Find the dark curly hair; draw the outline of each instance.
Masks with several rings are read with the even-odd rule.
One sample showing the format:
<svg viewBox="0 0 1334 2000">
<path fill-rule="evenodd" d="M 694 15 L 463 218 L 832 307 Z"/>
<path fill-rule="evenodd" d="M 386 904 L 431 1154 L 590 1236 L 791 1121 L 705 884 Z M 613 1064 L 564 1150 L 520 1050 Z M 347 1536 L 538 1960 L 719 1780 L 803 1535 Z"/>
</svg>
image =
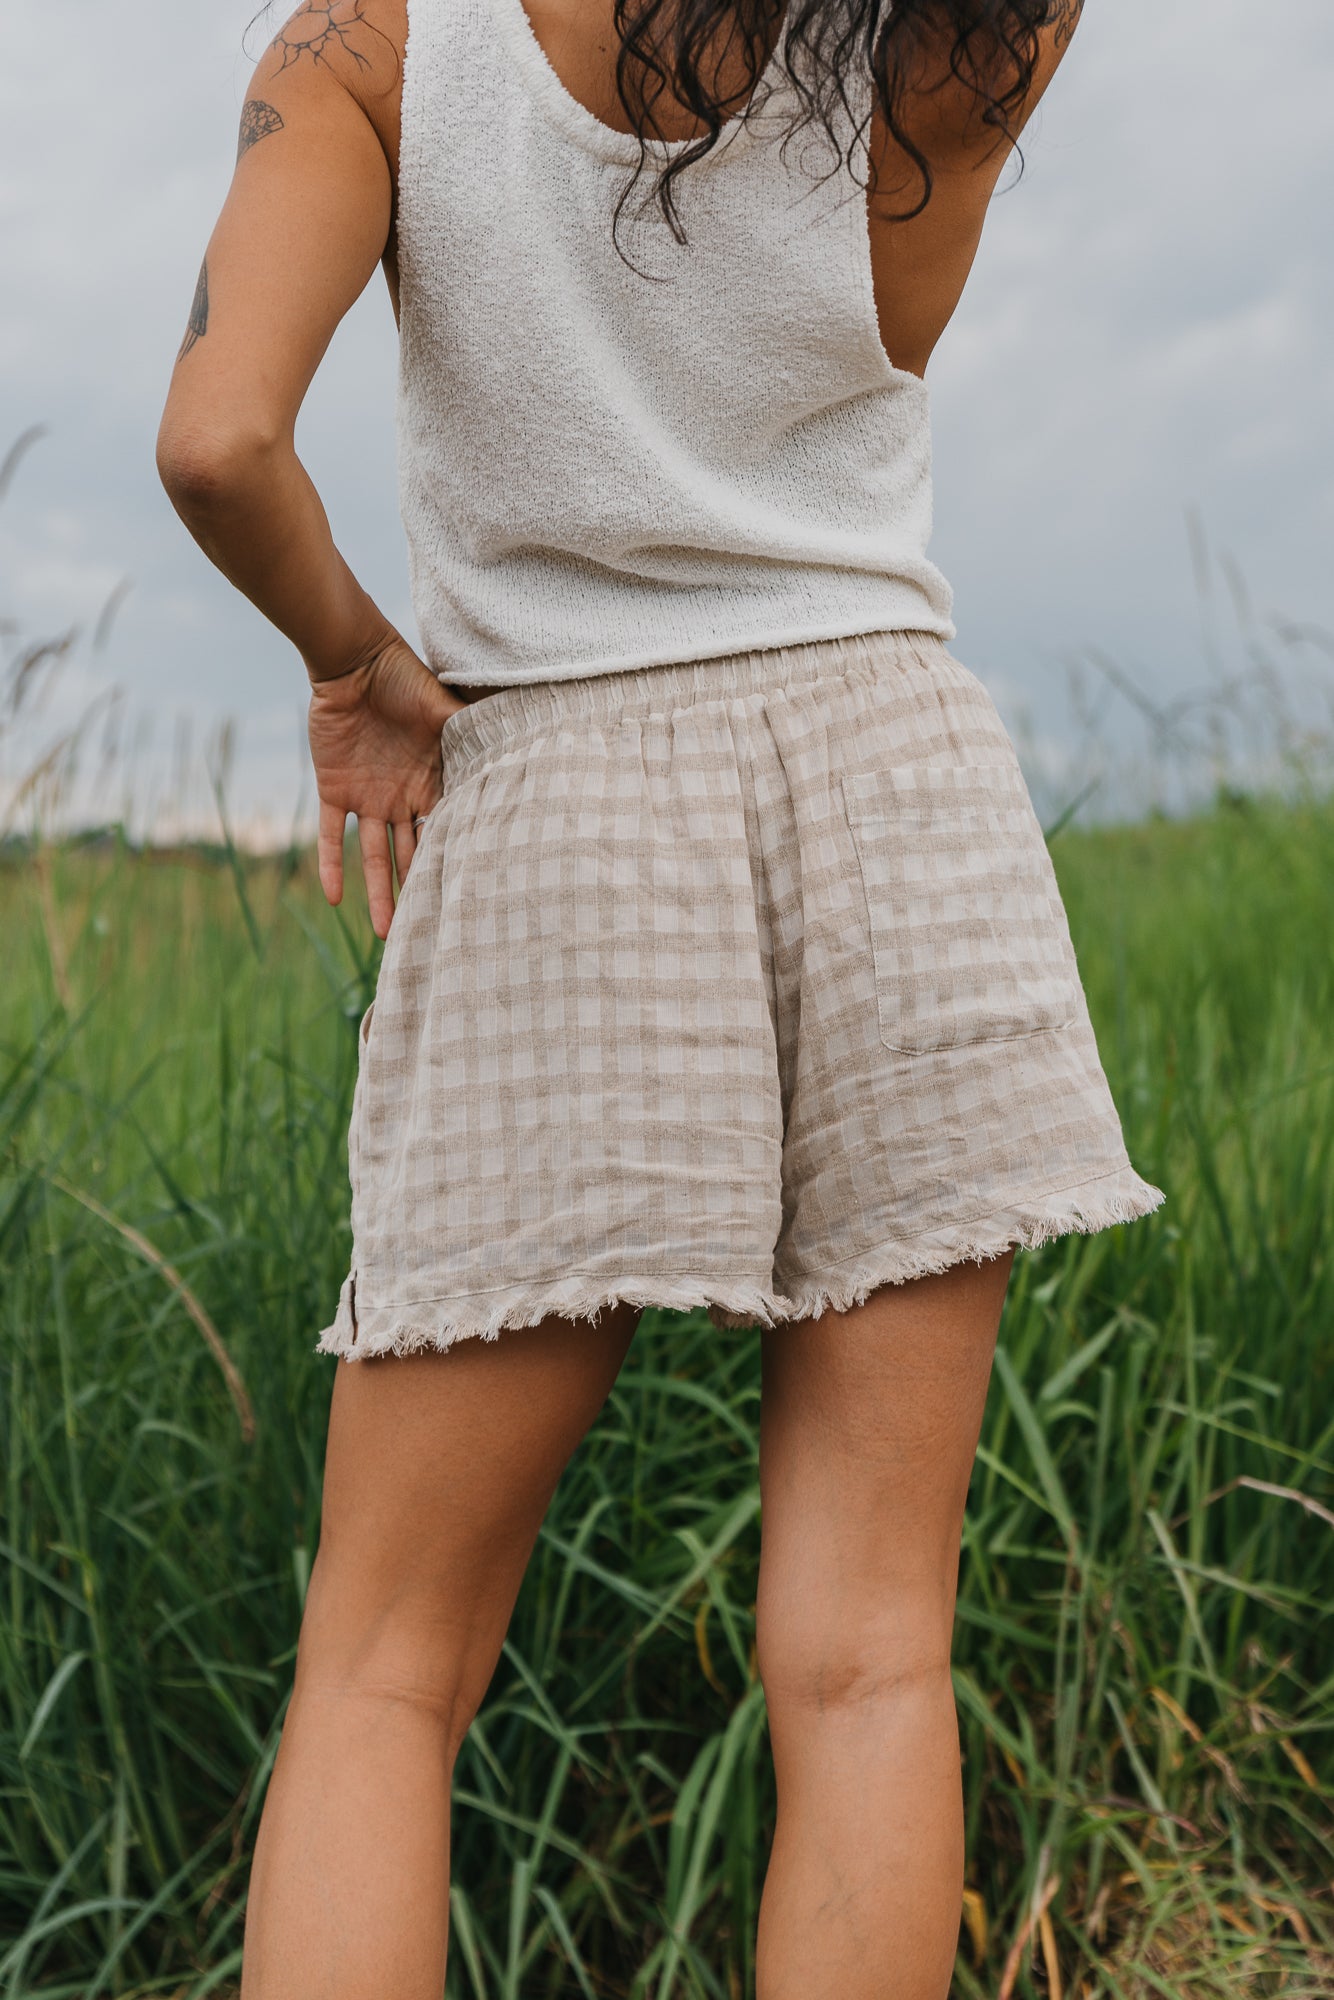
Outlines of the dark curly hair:
<svg viewBox="0 0 1334 2000">
<path fill-rule="evenodd" d="M 932 196 L 931 163 L 902 120 L 905 92 L 928 76 L 950 76 L 970 92 L 983 122 L 995 129 L 998 140 L 1013 136 L 1011 120 L 1032 86 L 1041 30 L 1059 23 L 1072 30 L 1083 0 L 786 0 L 705 0 L 615 0 L 618 93 L 641 147 L 633 188 L 652 160 L 651 142 L 662 138 L 653 110 L 664 96 L 689 112 L 706 129 L 659 166 L 653 191 L 677 242 L 686 241 L 673 194 L 679 177 L 714 148 L 729 117 L 719 96 L 721 65 L 739 63 L 742 88 L 728 91 L 727 103 L 748 100 L 766 68 L 784 13 L 788 16 L 783 66 L 799 103 L 792 130 L 817 122 L 835 143 L 836 126 L 850 115 L 849 80 L 869 71 L 888 131 L 914 167 L 921 186 L 916 204 L 899 213 L 903 221 L 921 213 Z M 848 146 L 839 148 L 842 163 L 856 176 L 871 114 L 865 114 Z"/>
</svg>

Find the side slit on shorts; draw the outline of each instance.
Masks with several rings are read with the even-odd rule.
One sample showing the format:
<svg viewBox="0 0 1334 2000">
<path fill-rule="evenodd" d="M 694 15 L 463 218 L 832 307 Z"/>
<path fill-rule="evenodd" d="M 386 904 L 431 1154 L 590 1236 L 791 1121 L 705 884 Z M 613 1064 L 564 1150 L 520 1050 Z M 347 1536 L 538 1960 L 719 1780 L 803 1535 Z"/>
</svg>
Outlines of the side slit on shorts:
<svg viewBox="0 0 1334 2000">
<path fill-rule="evenodd" d="M 349 1142 L 352 1265 L 318 1350 L 347 1358 L 438 1347 L 559 1316 L 586 1319 L 610 1304 L 707 1310 L 720 1327 L 772 1325 L 861 1304 L 875 1288 L 1148 1214 L 1164 1197 L 1133 1170 L 1098 1054 L 1052 863 L 1010 740 L 986 688 L 932 635 L 895 631 L 494 691 L 452 714 L 442 732 L 443 797 L 425 820 L 384 951 L 375 1000 L 362 1022 Z"/>
</svg>

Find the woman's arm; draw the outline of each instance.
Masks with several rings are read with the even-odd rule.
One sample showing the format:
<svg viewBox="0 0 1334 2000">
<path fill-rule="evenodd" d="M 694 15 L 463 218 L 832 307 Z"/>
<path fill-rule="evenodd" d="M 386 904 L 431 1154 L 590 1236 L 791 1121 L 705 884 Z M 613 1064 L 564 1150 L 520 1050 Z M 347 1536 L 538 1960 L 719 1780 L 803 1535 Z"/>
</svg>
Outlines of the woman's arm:
<svg viewBox="0 0 1334 2000">
<path fill-rule="evenodd" d="M 388 825 L 401 878 L 412 855 L 412 818 L 438 798 L 438 731 L 458 703 L 418 660 L 356 580 L 334 544 L 323 506 L 296 453 L 293 433 L 301 403 L 335 329 L 386 255 L 392 225 L 394 178 L 384 139 L 366 106 L 395 93 L 399 77 L 403 0 L 312 0 L 288 21 L 257 66 L 244 110 L 234 180 L 210 241 L 158 436 L 158 470 L 176 510 L 211 561 L 297 646 L 315 688 L 310 731 L 321 795 L 320 870 L 330 901 L 340 900 L 345 814 L 355 812 L 375 929 L 384 936 L 393 910 Z"/>
<path fill-rule="evenodd" d="M 347 671 L 384 638 L 387 623 L 351 575 L 334 546 L 322 505 L 294 450 L 294 426 L 304 396 L 341 318 L 361 294 L 385 252 L 393 213 L 389 163 L 360 99 L 366 89 L 390 84 L 394 59 L 355 0 L 344 0 L 330 13 L 308 5 L 283 29 L 256 69 L 244 110 L 234 180 L 207 249 L 190 323 L 177 360 L 158 440 L 159 473 L 175 506 L 209 558 L 295 643 L 313 680 Z M 326 48 L 311 31 L 342 19 L 346 25 Z"/>
<path fill-rule="evenodd" d="M 1016 139 L 1037 105 L 1068 48 L 1083 9 L 1083 0 L 1053 0 L 1048 24 L 1037 33 L 1037 57 L 1031 87 L 1009 116 L 1010 140 L 982 120 L 974 92 L 948 73 L 947 58 L 953 32 L 943 35 L 938 48 L 923 44 L 919 76 L 906 92 L 899 116 L 905 132 L 929 163 L 932 180 L 930 200 L 921 214 L 900 222 L 893 218 L 918 206 L 923 186 L 920 166 L 876 117 L 871 134 L 872 197 L 869 206 L 872 266 L 882 341 L 894 364 L 920 376 L 958 304 L 980 242 L 988 206 Z"/>
</svg>

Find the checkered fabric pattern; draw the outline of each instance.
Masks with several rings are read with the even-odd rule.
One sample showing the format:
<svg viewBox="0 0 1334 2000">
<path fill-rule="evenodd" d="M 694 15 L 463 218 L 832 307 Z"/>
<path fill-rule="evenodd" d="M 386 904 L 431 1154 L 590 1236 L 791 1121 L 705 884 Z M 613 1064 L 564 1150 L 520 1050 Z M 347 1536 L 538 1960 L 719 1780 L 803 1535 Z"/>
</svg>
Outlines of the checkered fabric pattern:
<svg viewBox="0 0 1334 2000">
<path fill-rule="evenodd" d="M 444 795 L 426 821 L 387 941 L 374 1005 L 364 1018 L 349 1147 L 354 1253 L 335 1316 L 317 1346 L 346 1358 L 435 1347 L 560 1315 L 582 1319 L 613 1301 L 708 1309 L 720 1326 L 774 1323 L 858 1304 L 877 1286 L 1148 1213 L 1163 1197 L 1132 1170 L 1095 1045 L 1057 884 L 1012 746 L 985 687 L 931 635 L 895 631 L 557 683 L 502 687 L 451 715 L 442 735 Z"/>
</svg>

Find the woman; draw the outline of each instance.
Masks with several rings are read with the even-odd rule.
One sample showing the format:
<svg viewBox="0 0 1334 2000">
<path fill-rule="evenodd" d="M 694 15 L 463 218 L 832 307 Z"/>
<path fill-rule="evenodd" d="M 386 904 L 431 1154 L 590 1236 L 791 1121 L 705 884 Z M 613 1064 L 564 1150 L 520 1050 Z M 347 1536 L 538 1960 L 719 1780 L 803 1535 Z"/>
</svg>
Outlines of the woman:
<svg viewBox="0 0 1334 2000">
<path fill-rule="evenodd" d="M 323 1350 L 346 1358 L 332 1396 L 321 1539 L 303 1618 L 294 1691 L 259 1833 L 246 1922 L 245 2000 L 436 2000 L 445 1968 L 451 1765 L 493 1671 L 526 1562 L 560 1471 L 605 1399 L 644 1306 L 707 1307 L 720 1327 L 763 1326 L 758 1661 L 768 1706 L 780 1809 L 758 1928 L 760 2000 L 939 2000 L 949 1988 L 961 1909 L 962 1809 L 949 1654 L 961 1521 L 1004 1291 L 1015 1248 L 1141 1216 L 1162 1199 L 1133 1172 L 1102 1074 L 1054 879 L 1012 748 L 983 686 L 949 654 L 951 593 L 931 562 L 927 361 L 960 296 L 998 175 L 1073 33 L 1081 0 L 791 0 L 503 0 L 307 0 L 260 61 L 244 111 L 236 178 L 210 244 L 159 439 L 166 489 L 206 553 L 298 647 L 309 673 L 323 891 L 339 902 L 346 815 L 355 813 L 372 923 L 387 949 L 363 1036 L 350 1142 L 354 1256 Z M 355 582 L 292 446 L 295 416 L 327 341 L 380 262 L 399 313 L 401 493 L 424 662 Z"/>
</svg>

